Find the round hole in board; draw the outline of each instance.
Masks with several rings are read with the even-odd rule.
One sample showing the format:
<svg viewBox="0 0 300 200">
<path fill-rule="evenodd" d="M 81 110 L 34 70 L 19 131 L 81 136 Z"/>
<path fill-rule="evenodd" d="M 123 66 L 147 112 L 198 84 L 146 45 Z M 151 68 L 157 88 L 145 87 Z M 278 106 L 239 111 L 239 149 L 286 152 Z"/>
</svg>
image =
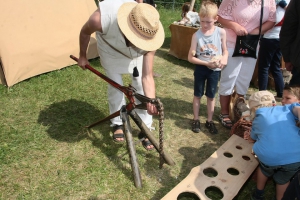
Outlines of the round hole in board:
<svg viewBox="0 0 300 200">
<path fill-rule="evenodd" d="M 222 199 L 224 195 L 222 191 L 219 188 L 214 186 L 209 186 L 211 187 L 207 187 L 205 190 L 205 195 L 209 198 L 213 200 Z"/>
<path fill-rule="evenodd" d="M 211 168 L 206 168 L 203 170 L 203 174 L 207 176 L 208 177 L 215 177 L 219 174 L 218 173 L 215 169 Z"/>
<path fill-rule="evenodd" d="M 224 156 L 230 158 L 234 156 L 232 154 L 228 152 L 224 152 L 223 156 L 224 154 Z"/>
</svg>

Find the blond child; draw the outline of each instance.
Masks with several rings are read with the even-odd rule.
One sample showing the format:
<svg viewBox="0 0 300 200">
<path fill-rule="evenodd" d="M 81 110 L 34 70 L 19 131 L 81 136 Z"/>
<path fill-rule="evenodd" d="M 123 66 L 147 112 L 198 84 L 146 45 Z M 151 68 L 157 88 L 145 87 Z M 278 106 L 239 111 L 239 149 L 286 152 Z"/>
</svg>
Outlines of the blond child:
<svg viewBox="0 0 300 200">
<path fill-rule="evenodd" d="M 259 200 L 264 198 L 263 196 L 265 185 L 269 177 L 272 177 L 276 184 L 276 199 L 282 199 L 284 193 L 289 184 L 290 180 L 300 168 L 300 150 L 299 146 L 300 142 L 300 125 L 299 121 L 300 117 L 300 106 L 299 102 L 283 105 L 285 106 L 276 106 L 274 95 L 267 91 L 260 91 L 251 95 L 249 99 L 249 105 L 251 113 L 253 117 L 251 133 L 251 137 L 255 142 L 253 146 L 253 152 L 258 158 L 260 163 L 257 174 L 257 184 L 256 189 L 252 194 L 251 199 Z"/>
<path fill-rule="evenodd" d="M 282 103 L 282 105 L 294 103 L 298 102 L 299 104 L 300 102 L 300 86 L 293 86 L 285 85 L 284 89 L 283 90 Z"/>
<path fill-rule="evenodd" d="M 194 87 L 193 110 L 193 114 L 194 116 L 192 124 L 192 131 L 196 133 L 200 132 L 199 110 L 200 108 L 201 97 L 205 94 L 207 98 L 207 119 L 205 125 L 211 134 L 217 134 L 218 132 L 212 119 L 215 105 L 215 94 L 217 91 L 217 86 L 219 79 L 221 69 L 227 64 L 228 54 L 226 43 L 226 34 L 225 30 L 213 24 L 218 20 L 218 8 L 215 3 L 208 1 L 203 1 L 200 7 L 199 13 L 200 21 L 200 27 L 198 31 L 193 34 L 190 49 L 188 55 L 188 61 L 196 65 L 194 72 Z"/>
</svg>

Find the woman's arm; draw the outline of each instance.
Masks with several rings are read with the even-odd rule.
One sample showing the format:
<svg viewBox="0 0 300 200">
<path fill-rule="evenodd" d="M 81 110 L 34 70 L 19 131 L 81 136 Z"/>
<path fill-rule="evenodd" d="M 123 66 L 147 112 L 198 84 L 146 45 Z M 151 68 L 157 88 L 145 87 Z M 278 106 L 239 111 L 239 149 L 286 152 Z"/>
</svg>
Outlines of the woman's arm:
<svg viewBox="0 0 300 200">
<path fill-rule="evenodd" d="M 270 21 L 266 21 L 266 22 L 262 24 L 261 33 L 262 34 L 263 34 L 269 30 L 274 27 L 275 23 L 275 22 Z M 258 27 L 256 28 L 249 33 L 253 35 L 258 35 L 259 33 L 259 28 L 261 27 Z"/>
<path fill-rule="evenodd" d="M 233 30 L 236 34 L 237 35 L 241 36 L 249 34 L 248 33 L 248 31 L 242 26 L 237 23 L 230 20 L 225 19 L 220 16 L 218 16 L 218 22 L 225 28 Z"/>
<path fill-rule="evenodd" d="M 224 29 L 220 28 L 221 41 L 222 51 L 222 57 L 220 61 L 220 66 L 221 70 L 226 64 L 227 66 L 228 56 L 228 52 L 226 42 L 226 33 Z"/>
</svg>

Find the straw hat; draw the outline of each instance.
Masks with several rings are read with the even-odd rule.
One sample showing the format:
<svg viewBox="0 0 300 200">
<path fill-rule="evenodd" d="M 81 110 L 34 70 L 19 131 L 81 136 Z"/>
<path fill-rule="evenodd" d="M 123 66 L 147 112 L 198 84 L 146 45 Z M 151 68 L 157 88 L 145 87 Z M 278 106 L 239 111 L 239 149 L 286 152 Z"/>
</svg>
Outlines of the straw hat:
<svg viewBox="0 0 300 200">
<path fill-rule="evenodd" d="M 249 97 L 249 98 L 248 102 L 250 109 L 256 107 L 270 107 L 276 105 L 276 101 L 273 94 L 268 91 L 259 91 L 254 93 Z"/>
<path fill-rule="evenodd" d="M 129 2 L 125 3 L 119 8 L 117 18 L 119 26 L 122 32 L 131 43 L 138 48 L 147 51 L 152 51 L 156 50 L 161 47 L 164 41 L 165 36 L 163 27 L 159 19 L 159 14 L 156 9 L 152 6 L 148 4 L 144 3 Z"/>
</svg>

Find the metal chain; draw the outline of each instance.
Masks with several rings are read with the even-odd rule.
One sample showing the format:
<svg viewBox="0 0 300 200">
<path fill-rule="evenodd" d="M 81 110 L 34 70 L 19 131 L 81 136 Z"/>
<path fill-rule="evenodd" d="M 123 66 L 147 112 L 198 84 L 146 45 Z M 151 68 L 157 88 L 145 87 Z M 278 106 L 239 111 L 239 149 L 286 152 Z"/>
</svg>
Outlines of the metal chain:
<svg viewBox="0 0 300 200">
<path fill-rule="evenodd" d="M 160 99 L 156 98 L 154 104 L 155 102 L 155 106 L 156 105 L 159 112 L 159 149 L 160 159 L 160 163 L 159 168 L 162 168 L 163 165 L 165 161 L 164 162 L 164 158 L 163 154 L 164 156 L 163 143 L 163 134 L 164 118 L 164 108 L 162 102 L 161 103 Z"/>
</svg>

